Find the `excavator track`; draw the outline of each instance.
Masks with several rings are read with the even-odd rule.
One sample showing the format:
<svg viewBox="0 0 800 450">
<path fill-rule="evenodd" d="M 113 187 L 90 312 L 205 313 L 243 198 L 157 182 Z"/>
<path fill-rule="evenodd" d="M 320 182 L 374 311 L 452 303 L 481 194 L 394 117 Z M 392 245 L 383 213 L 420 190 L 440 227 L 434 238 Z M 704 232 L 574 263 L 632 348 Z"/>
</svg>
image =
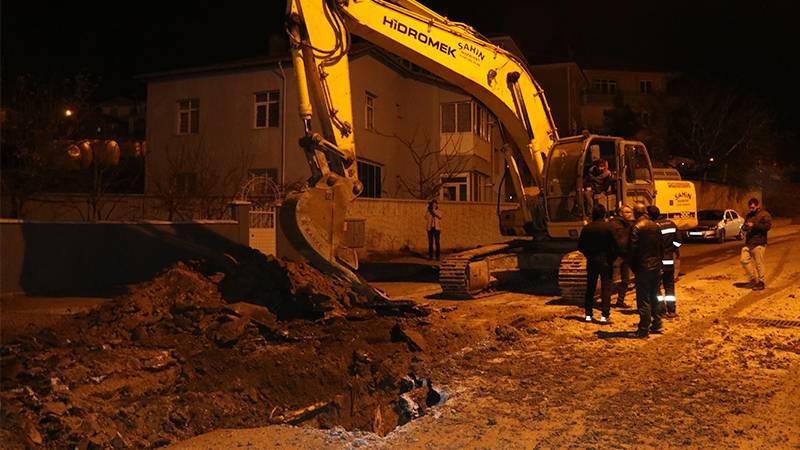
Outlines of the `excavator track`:
<svg viewBox="0 0 800 450">
<path fill-rule="evenodd" d="M 550 254 L 560 259 L 558 266 L 558 287 L 563 298 L 570 302 L 582 302 L 586 291 L 586 258 L 578 251 L 565 251 L 560 258 L 550 251 L 531 248 L 529 244 L 517 242 L 482 247 L 451 255 L 445 258 L 440 265 L 439 281 L 444 295 L 449 298 L 474 299 L 495 294 L 496 280 L 492 273 L 498 266 L 498 262 L 504 255 L 514 251 L 532 252 L 543 254 Z M 480 264 L 484 262 L 489 264 Z"/>
<path fill-rule="evenodd" d="M 567 254 L 563 257 L 559 266 L 558 279 L 558 285 L 562 298 L 570 302 L 579 302 L 583 301 L 586 291 L 587 285 L 587 265 L 585 257 L 579 251 L 574 251 Z"/>
<path fill-rule="evenodd" d="M 468 279 L 468 268 L 471 257 L 457 254 L 446 258 L 440 263 L 439 274 L 439 279 L 444 295 L 448 297 L 459 298 L 471 298 L 474 296 L 469 292 Z"/>
<path fill-rule="evenodd" d="M 488 259 L 495 255 L 512 249 L 520 243 L 504 243 L 484 246 L 447 256 L 440 262 L 439 279 L 444 295 L 449 298 L 473 299 L 483 296 L 491 286 L 490 277 L 487 265 L 484 273 L 471 272 L 481 268 L 470 264 L 483 259 Z"/>
</svg>

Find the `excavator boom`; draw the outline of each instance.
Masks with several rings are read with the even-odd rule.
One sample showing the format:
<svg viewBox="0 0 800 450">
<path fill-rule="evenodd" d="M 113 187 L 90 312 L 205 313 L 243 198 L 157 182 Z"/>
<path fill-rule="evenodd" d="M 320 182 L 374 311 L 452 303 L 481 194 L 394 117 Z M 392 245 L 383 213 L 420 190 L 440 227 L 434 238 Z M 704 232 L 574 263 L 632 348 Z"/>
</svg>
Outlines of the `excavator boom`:
<svg viewBox="0 0 800 450">
<path fill-rule="evenodd" d="M 524 204 L 537 201 L 541 187 L 545 156 L 559 136 L 541 88 L 529 73 L 524 62 L 509 52 L 491 43 L 467 25 L 450 21 L 413 0 L 386 1 L 382 0 L 288 0 L 287 31 L 290 38 L 299 98 L 299 114 L 307 130 L 301 141 L 311 172 L 308 190 L 289 196 L 281 215 L 289 236 L 304 255 L 318 265 L 323 265 L 351 277 L 358 264 L 354 251 L 343 246 L 346 206 L 357 197 L 362 187 L 357 177 L 348 54 L 351 33 L 408 60 L 459 87 L 483 103 L 501 121 L 506 138 L 506 156 L 517 197 Z M 526 224 L 535 220 L 530 208 L 519 209 Z"/>
</svg>

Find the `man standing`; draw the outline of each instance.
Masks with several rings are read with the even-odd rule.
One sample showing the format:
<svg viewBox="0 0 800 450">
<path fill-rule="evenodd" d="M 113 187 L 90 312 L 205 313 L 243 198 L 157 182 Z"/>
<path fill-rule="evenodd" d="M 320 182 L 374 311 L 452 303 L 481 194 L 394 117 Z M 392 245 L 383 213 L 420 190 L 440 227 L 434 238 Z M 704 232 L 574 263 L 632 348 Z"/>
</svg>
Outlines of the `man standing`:
<svg viewBox="0 0 800 450">
<path fill-rule="evenodd" d="M 434 243 L 435 245 L 435 256 L 437 260 L 440 258 L 440 238 L 442 214 L 440 210 L 436 199 L 431 199 L 428 205 L 426 215 L 429 255 L 429 259 L 433 259 L 434 255 Z"/>
<path fill-rule="evenodd" d="M 637 306 L 640 318 L 637 333 L 637 337 L 646 338 L 650 332 L 659 333 L 663 325 L 661 319 L 658 315 L 658 303 L 659 279 L 661 274 L 663 249 L 660 231 L 654 222 L 650 220 L 647 214 L 647 207 L 642 203 L 637 203 L 633 209 L 636 222 L 631 228 L 629 252 L 630 265 L 634 272 L 636 281 L 636 294 Z"/>
<path fill-rule="evenodd" d="M 616 244 L 616 258 L 613 263 L 614 279 L 614 290 L 617 294 L 617 300 L 615 306 L 623 308 L 630 307 L 625 302 L 625 298 L 630 282 L 630 267 L 627 260 L 627 255 L 629 243 L 630 230 L 634 219 L 633 211 L 631 207 L 627 205 L 623 205 L 618 210 L 618 214 L 613 218 L 609 222 Z"/>
<path fill-rule="evenodd" d="M 579 238 L 578 249 L 587 258 L 587 287 L 585 297 L 585 320 L 590 323 L 593 319 L 594 296 L 598 277 L 601 283 L 601 313 L 600 324 L 610 324 L 610 306 L 612 282 L 612 271 L 615 254 L 615 241 L 609 225 L 605 220 L 606 210 L 602 204 L 596 204 L 592 211 L 592 222 L 583 228 Z"/>
<path fill-rule="evenodd" d="M 761 290 L 765 289 L 765 268 L 764 264 L 765 250 L 767 243 L 767 234 L 772 225 L 772 219 L 770 214 L 765 210 L 759 206 L 759 200 L 756 198 L 751 198 L 748 202 L 748 206 L 750 211 L 746 216 L 742 230 L 746 232 L 746 237 L 745 244 L 741 251 L 741 256 L 740 260 L 749 278 L 749 286 L 754 290 Z"/>
<path fill-rule="evenodd" d="M 660 295 L 660 288 L 659 290 L 658 301 L 664 300 L 666 317 L 671 317 L 676 315 L 676 301 L 675 288 L 676 264 L 679 257 L 679 248 L 681 245 L 676 224 L 667 218 L 660 218 L 661 214 L 659 209 L 655 204 L 647 207 L 649 218 L 654 221 L 658 227 L 661 234 L 663 251 L 662 262 L 663 268 L 661 280 L 664 291 L 664 296 Z"/>
</svg>

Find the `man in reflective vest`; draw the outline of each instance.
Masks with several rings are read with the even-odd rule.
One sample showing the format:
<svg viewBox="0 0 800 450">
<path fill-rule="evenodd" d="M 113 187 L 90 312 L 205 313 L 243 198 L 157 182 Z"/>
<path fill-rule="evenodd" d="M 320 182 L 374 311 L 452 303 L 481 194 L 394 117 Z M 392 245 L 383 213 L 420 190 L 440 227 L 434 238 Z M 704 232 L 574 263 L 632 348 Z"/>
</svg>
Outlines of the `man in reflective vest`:
<svg viewBox="0 0 800 450">
<path fill-rule="evenodd" d="M 676 266 L 679 256 L 679 249 L 681 244 L 677 226 L 674 222 L 665 217 L 661 217 L 659 208 L 653 205 L 648 207 L 648 214 L 658 227 L 661 233 L 663 245 L 663 253 L 662 262 L 663 266 L 662 283 L 664 291 L 664 295 L 658 295 L 659 303 L 664 302 L 666 317 L 676 316 L 676 303 L 675 288 Z"/>
</svg>

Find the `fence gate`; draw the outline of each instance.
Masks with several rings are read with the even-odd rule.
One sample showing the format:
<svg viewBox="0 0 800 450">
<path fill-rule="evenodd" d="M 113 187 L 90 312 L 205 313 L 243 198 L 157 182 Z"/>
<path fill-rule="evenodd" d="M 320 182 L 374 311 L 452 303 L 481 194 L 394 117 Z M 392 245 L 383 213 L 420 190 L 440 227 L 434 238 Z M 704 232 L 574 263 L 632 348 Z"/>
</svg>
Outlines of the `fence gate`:
<svg viewBox="0 0 800 450">
<path fill-rule="evenodd" d="M 276 255 L 276 230 L 275 226 L 276 216 L 276 212 L 275 207 L 258 207 L 254 206 L 250 212 L 250 219 L 249 242 L 250 247 L 258 250 L 267 255 Z"/>
</svg>

